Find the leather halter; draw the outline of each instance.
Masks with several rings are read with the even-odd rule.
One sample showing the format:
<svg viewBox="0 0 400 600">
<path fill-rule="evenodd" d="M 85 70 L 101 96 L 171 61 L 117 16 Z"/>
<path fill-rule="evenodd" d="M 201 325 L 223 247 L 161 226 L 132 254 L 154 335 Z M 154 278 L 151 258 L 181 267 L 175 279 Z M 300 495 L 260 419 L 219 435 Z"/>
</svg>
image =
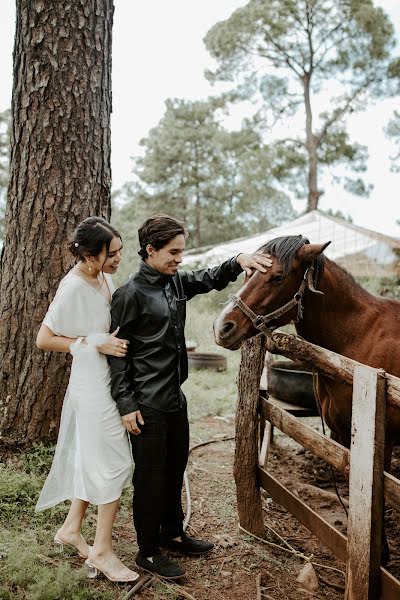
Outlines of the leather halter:
<svg viewBox="0 0 400 600">
<path fill-rule="evenodd" d="M 302 298 L 305 290 L 308 288 L 314 293 L 323 294 L 322 292 L 315 289 L 313 282 L 314 265 L 312 263 L 306 270 L 304 274 L 303 279 L 299 288 L 292 299 L 279 308 L 265 315 L 258 315 L 251 310 L 238 296 L 232 294 L 228 296 L 228 299 L 232 301 L 250 320 L 255 328 L 261 332 L 269 334 L 278 326 L 267 326 L 269 322 L 276 320 L 281 316 L 293 308 L 297 306 L 297 315 L 294 321 L 296 324 L 303 316 Z"/>
</svg>

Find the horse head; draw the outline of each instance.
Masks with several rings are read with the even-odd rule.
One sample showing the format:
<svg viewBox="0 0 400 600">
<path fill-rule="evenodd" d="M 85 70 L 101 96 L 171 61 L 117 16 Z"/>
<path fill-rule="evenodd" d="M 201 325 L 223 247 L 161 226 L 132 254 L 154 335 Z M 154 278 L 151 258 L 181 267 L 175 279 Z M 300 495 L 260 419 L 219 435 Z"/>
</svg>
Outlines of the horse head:
<svg viewBox="0 0 400 600">
<path fill-rule="evenodd" d="M 231 296 L 227 304 L 214 323 L 215 342 L 221 346 L 234 350 L 240 347 L 243 341 L 257 335 L 260 331 L 286 325 L 294 319 L 295 323 L 302 315 L 302 295 L 307 288 L 312 292 L 319 293 L 315 288 L 319 272 L 323 266 L 322 253 L 330 242 L 323 244 L 310 244 L 308 240 L 301 236 L 287 236 L 273 239 L 257 251 L 263 254 L 270 254 L 274 264 L 265 273 L 255 270 L 251 276 L 246 276 L 242 286 L 235 296 Z"/>
</svg>

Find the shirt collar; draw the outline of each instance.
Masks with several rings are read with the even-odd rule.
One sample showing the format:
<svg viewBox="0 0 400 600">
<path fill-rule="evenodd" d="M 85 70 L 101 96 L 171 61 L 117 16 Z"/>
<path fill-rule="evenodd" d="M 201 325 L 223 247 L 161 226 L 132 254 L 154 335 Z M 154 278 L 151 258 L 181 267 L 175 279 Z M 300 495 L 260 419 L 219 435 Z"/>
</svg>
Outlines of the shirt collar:
<svg viewBox="0 0 400 600">
<path fill-rule="evenodd" d="M 149 265 L 143 260 L 142 260 L 139 271 L 147 280 L 151 284 L 159 283 L 162 285 L 164 285 L 171 280 L 172 276 L 165 275 L 161 273 Z"/>
</svg>

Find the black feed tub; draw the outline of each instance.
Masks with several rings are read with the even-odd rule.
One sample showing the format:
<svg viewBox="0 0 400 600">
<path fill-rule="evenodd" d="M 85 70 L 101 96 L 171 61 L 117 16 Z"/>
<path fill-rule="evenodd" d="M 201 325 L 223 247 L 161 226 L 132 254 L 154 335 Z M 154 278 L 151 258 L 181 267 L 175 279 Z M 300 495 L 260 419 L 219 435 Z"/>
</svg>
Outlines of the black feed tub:
<svg viewBox="0 0 400 600">
<path fill-rule="evenodd" d="M 201 353 L 193 351 L 188 352 L 188 359 L 189 367 L 195 369 L 210 369 L 218 371 L 222 371 L 226 370 L 227 366 L 227 360 L 225 356 L 219 354 L 211 353 Z"/>
<path fill-rule="evenodd" d="M 268 393 L 279 400 L 306 408 L 316 408 L 316 404 L 313 387 L 313 378 L 311 372 L 298 363 L 290 361 L 276 361 L 268 364 Z"/>
</svg>

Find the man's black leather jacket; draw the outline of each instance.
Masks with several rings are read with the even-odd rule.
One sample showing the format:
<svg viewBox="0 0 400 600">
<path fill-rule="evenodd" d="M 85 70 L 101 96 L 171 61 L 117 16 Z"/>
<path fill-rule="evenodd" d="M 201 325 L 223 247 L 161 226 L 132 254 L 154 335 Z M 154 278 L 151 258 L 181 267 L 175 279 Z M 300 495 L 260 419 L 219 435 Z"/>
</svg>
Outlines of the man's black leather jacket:
<svg viewBox="0 0 400 600">
<path fill-rule="evenodd" d="M 235 281 L 242 270 L 234 257 L 233 258 L 214 268 L 192 271 L 181 271 L 172 276 L 164 276 L 143 261 L 138 272 L 113 294 L 111 309 L 111 332 L 119 326 L 118 337 L 129 340 L 128 354 L 123 358 L 108 356 L 111 372 L 111 391 L 122 416 L 138 409 L 141 404 L 166 412 L 177 410 L 185 402 L 180 386 L 188 377 L 188 364 L 184 333 L 186 310 L 186 302 L 196 295 L 225 288 L 230 282 Z"/>
</svg>

